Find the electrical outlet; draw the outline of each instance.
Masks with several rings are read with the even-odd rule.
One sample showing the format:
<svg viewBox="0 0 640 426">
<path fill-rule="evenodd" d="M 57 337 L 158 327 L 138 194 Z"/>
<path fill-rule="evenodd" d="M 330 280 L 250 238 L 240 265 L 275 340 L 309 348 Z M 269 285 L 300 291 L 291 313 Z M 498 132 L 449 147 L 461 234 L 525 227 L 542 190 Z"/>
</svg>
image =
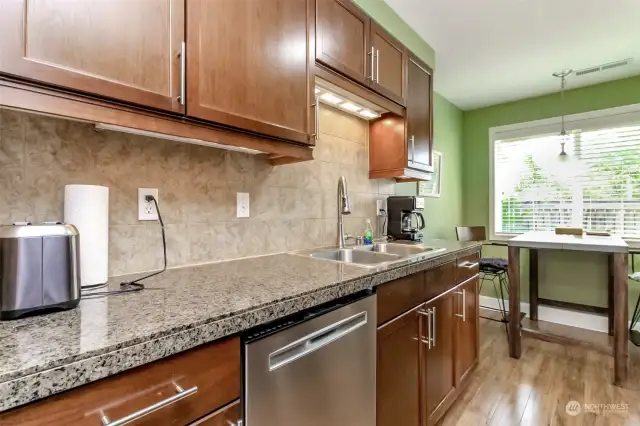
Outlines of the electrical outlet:
<svg viewBox="0 0 640 426">
<path fill-rule="evenodd" d="M 376 200 L 376 214 L 377 216 L 381 216 L 383 215 L 381 211 L 382 209 L 386 210 L 386 208 L 384 204 L 384 200 Z"/>
<path fill-rule="evenodd" d="M 153 196 L 159 204 L 159 193 L 158 189 L 144 188 L 138 188 L 138 220 L 143 221 L 154 221 L 158 220 L 158 213 L 156 209 L 155 203 L 152 201 L 148 201 L 144 198 L 149 195 Z"/>
<path fill-rule="evenodd" d="M 238 192 L 237 195 L 237 218 L 250 218 L 250 204 L 249 193 L 242 193 Z"/>
</svg>

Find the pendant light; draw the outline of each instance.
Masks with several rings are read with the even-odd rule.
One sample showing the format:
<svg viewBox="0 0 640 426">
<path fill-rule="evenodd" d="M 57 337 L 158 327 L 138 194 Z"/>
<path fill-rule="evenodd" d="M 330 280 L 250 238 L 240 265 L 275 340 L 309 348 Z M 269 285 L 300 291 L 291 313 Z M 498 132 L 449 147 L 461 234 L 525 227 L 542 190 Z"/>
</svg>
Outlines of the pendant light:
<svg viewBox="0 0 640 426">
<path fill-rule="evenodd" d="M 566 81 L 566 77 L 570 75 L 574 71 L 571 69 L 566 69 L 559 72 L 553 73 L 553 76 L 561 79 L 561 100 L 562 114 L 561 118 L 562 126 L 560 134 L 561 151 L 559 155 L 560 159 L 563 160 L 567 159 L 567 154 L 565 150 L 565 145 L 570 139 L 570 138 L 566 131 L 565 124 L 565 111 L 566 113 L 564 102 Z"/>
</svg>

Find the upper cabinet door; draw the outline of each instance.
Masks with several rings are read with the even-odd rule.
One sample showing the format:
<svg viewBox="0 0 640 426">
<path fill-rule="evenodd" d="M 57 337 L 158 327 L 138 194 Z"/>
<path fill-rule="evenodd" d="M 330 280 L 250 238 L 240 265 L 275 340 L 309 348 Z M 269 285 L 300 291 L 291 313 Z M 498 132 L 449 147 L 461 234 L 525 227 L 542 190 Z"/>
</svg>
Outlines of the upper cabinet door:
<svg viewBox="0 0 640 426">
<path fill-rule="evenodd" d="M 379 25 L 373 21 L 371 23 L 371 41 L 374 51 L 375 59 L 373 73 L 373 87 L 377 92 L 402 105 L 405 105 L 406 91 L 406 69 L 408 52 L 405 46 L 387 32 Z"/>
<path fill-rule="evenodd" d="M 2 0 L 0 6 L 0 72 L 64 88 L 170 111 L 183 112 L 185 107 L 179 101 L 181 82 L 180 51 L 184 36 L 184 0 L 146 0 L 142 1 L 120 0 Z"/>
<path fill-rule="evenodd" d="M 312 111 L 314 105 L 311 41 L 308 35 L 312 14 L 308 0 L 188 0 L 187 5 L 187 115 L 258 133 L 304 143 L 314 143 Z"/>
<path fill-rule="evenodd" d="M 416 57 L 410 54 L 408 62 L 408 87 L 406 112 L 408 167 L 426 171 L 431 170 L 432 157 L 431 153 L 433 140 L 432 134 L 432 70 Z"/>
<path fill-rule="evenodd" d="M 374 60 L 372 53 L 372 47 L 369 40 L 371 19 L 356 5 L 351 0 L 316 0 L 316 59 L 330 67 L 365 86 L 369 86 L 372 78 L 371 73 Z"/>
</svg>

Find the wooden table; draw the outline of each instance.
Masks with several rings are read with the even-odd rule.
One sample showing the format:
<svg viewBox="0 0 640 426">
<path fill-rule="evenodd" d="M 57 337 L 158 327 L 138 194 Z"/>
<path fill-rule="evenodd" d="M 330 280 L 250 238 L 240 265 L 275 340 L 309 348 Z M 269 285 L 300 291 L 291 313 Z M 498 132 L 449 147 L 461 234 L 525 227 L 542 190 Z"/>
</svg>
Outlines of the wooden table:
<svg viewBox="0 0 640 426">
<path fill-rule="evenodd" d="M 522 334 L 520 319 L 520 248 L 530 249 L 531 260 L 530 265 L 530 316 L 532 321 L 537 321 L 537 311 L 538 299 L 537 288 L 538 274 L 537 267 L 538 249 L 584 251 L 605 253 L 609 255 L 609 275 L 610 279 L 609 304 L 612 313 L 609 317 L 609 328 L 613 333 L 614 384 L 623 386 L 626 381 L 628 373 L 628 255 L 629 249 L 627 244 L 622 238 L 616 237 L 557 235 L 552 231 L 536 231 L 523 234 L 508 241 L 509 314 L 509 353 L 512 358 L 520 358 Z"/>
</svg>

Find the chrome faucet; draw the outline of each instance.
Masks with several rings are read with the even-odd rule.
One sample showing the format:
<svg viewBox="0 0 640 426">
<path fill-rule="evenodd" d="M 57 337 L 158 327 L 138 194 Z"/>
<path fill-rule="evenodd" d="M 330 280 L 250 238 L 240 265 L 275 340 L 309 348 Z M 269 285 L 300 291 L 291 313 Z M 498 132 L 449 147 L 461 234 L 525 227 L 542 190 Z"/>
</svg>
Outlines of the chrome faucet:
<svg viewBox="0 0 640 426">
<path fill-rule="evenodd" d="M 338 244 L 340 249 L 343 249 L 345 246 L 345 239 L 343 223 L 343 215 L 351 214 L 350 204 L 348 196 L 347 183 L 345 176 L 340 176 L 338 184 L 337 198 L 338 210 Z"/>
</svg>

